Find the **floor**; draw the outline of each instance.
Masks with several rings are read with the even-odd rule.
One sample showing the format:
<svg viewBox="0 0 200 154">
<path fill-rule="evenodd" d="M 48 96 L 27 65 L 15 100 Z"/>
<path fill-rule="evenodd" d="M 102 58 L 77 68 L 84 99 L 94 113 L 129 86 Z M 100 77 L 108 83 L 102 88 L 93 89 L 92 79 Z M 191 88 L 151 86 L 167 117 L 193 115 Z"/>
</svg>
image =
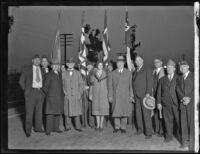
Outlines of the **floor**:
<svg viewBox="0 0 200 154">
<path fill-rule="evenodd" d="M 17 117 L 12 117 L 8 119 L 8 149 L 39 149 L 43 150 L 60 149 L 60 150 L 69 149 L 78 150 L 76 149 L 95 150 L 99 150 L 97 149 L 106 150 L 163 150 L 179 150 L 180 144 L 175 137 L 172 142 L 166 143 L 162 142 L 164 141 L 163 137 L 158 137 L 155 135 L 148 141 L 143 134 L 138 136 L 134 135 L 135 130 L 128 126 L 126 134 L 117 133 L 117 134 L 113 133 L 113 127 L 109 124 L 105 127 L 103 132 L 97 132 L 93 129 L 87 128 L 82 132 L 78 132 L 72 129 L 72 130 L 68 132 L 64 132 L 60 134 L 56 133 L 52 133 L 51 136 L 47 136 L 43 133 L 38 133 L 32 132 L 31 136 L 30 138 L 26 138 L 25 134 L 23 129 L 22 116 L 15 116 Z M 63 129 L 62 122 L 60 128 Z"/>
</svg>

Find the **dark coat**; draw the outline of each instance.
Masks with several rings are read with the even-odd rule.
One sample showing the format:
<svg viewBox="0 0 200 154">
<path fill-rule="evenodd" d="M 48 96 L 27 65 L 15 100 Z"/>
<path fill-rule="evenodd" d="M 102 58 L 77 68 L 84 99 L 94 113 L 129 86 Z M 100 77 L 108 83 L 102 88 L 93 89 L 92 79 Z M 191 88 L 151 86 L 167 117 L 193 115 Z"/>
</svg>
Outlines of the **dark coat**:
<svg viewBox="0 0 200 154">
<path fill-rule="evenodd" d="M 192 105 L 193 107 L 194 103 L 194 74 L 191 72 L 190 71 L 186 79 L 184 80 L 182 76 L 178 78 L 177 82 L 177 86 L 176 89 L 179 100 L 182 100 L 183 97 L 189 97 L 191 98 L 191 102 L 187 105 Z M 186 106 L 181 103 L 180 104 L 180 109 L 186 108 Z"/>
<path fill-rule="evenodd" d="M 113 117 L 117 117 L 130 116 L 132 110 L 130 101 L 130 97 L 133 97 L 132 84 L 132 75 L 130 71 L 124 68 L 120 76 L 118 69 L 112 72 L 111 73 L 109 76 L 109 83 L 108 96 L 113 98 L 112 109 L 112 115 Z"/>
<path fill-rule="evenodd" d="M 62 83 L 62 78 L 61 74 L 58 74 L 58 75 L 52 71 L 51 71 L 46 75 L 43 88 L 44 93 L 45 91 L 46 97 L 45 114 L 63 114 L 64 110 L 64 95 Z"/>
<path fill-rule="evenodd" d="M 132 82 L 133 86 L 133 90 L 134 96 L 140 97 L 141 98 L 145 97 L 145 96 L 147 93 L 151 95 L 152 95 L 153 85 L 153 79 L 152 70 L 150 68 L 146 68 L 144 65 L 138 72 L 136 70 L 133 74 L 133 78 Z"/>
<path fill-rule="evenodd" d="M 19 83 L 21 87 L 24 91 L 24 95 L 26 99 L 27 98 L 31 97 L 32 91 L 33 75 L 33 65 L 31 65 L 29 66 L 24 68 L 21 74 L 19 81 Z M 42 75 L 42 79 L 44 78 L 43 75 L 42 73 Z M 42 72 L 41 70 L 41 74 Z"/>
<path fill-rule="evenodd" d="M 178 105 L 178 100 L 176 92 L 177 78 L 178 76 L 175 74 L 174 73 L 173 80 L 172 78 L 171 83 L 167 75 L 165 76 L 160 79 L 157 91 L 157 104 L 162 104 L 164 106 L 168 106 L 174 104 L 174 105 Z"/>
</svg>

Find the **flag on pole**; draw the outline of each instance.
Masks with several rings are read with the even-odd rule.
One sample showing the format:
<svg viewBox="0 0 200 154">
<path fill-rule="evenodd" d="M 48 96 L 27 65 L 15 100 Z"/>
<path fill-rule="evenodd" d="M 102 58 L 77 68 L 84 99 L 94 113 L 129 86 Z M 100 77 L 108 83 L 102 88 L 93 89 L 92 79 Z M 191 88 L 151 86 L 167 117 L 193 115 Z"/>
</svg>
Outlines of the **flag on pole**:
<svg viewBox="0 0 200 154">
<path fill-rule="evenodd" d="M 53 50 L 51 54 L 51 59 L 54 60 L 52 59 L 56 60 L 55 59 L 60 63 L 61 63 L 61 54 L 60 39 L 60 25 L 61 11 L 59 11 L 58 14 L 58 18 L 56 31 L 56 35 L 55 39 L 54 46 Z"/>
<path fill-rule="evenodd" d="M 87 57 L 86 59 L 87 53 L 86 55 L 87 51 L 86 51 L 87 49 L 85 43 L 85 36 L 84 21 L 85 12 L 84 10 L 82 14 L 81 25 L 81 30 L 80 45 L 80 49 L 78 57 L 79 57 L 80 65 L 80 71 L 83 76 L 87 75 L 86 74 L 86 61 Z"/>
<path fill-rule="evenodd" d="M 125 45 L 130 48 L 131 48 L 131 36 L 130 38 L 131 34 L 130 36 L 131 32 L 129 21 L 128 15 L 128 11 L 126 8 L 125 21 Z"/>
<path fill-rule="evenodd" d="M 109 41 L 108 36 L 107 20 L 107 12 L 105 9 L 104 23 L 103 39 L 103 41 L 102 46 L 104 54 L 103 61 L 106 61 L 108 58 L 108 52 L 111 50 Z"/>
</svg>

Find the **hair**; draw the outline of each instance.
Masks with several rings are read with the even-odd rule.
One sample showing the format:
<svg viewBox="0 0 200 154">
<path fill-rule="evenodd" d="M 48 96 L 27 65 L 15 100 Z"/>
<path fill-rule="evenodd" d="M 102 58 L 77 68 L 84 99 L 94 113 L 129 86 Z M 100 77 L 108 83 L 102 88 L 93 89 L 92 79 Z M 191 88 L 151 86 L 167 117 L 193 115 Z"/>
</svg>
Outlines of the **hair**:
<svg viewBox="0 0 200 154">
<path fill-rule="evenodd" d="M 137 59 L 135 58 L 139 57 L 144 60 L 143 56 L 142 55 L 138 55 L 134 58 Z"/>
<path fill-rule="evenodd" d="M 97 63 L 96 61 L 95 67 L 98 68 L 98 66 L 101 62 L 104 68 L 105 65 L 103 61 L 98 61 Z"/>
</svg>

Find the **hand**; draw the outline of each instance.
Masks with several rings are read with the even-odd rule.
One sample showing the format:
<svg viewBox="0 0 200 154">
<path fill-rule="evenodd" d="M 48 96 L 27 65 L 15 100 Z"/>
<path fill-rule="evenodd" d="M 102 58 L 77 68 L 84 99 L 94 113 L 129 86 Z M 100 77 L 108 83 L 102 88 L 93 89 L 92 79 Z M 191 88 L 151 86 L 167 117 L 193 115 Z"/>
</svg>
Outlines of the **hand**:
<svg viewBox="0 0 200 154">
<path fill-rule="evenodd" d="M 89 95 L 89 100 L 92 101 L 92 95 Z"/>
<path fill-rule="evenodd" d="M 113 98 L 111 97 L 108 98 L 108 99 L 111 104 L 113 102 Z"/>
<path fill-rule="evenodd" d="M 151 95 L 147 93 L 146 96 L 147 97 L 149 97 Z"/>
<path fill-rule="evenodd" d="M 160 111 L 162 109 L 162 105 L 161 104 L 157 104 L 157 107 Z"/>
<path fill-rule="evenodd" d="M 189 97 L 184 97 L 182 100 L 184 105 L 188 105 L 190 102 L 191 98 Z"/>
<path fill-rule="evenodd" d="M 130 97 L 129 101 L 134 103 L 135 101 L 133 97 Z"/>
<path fill-rule="evenodd" d="M 85 90 L 89 89 L 89 86 L 85 86 L 84 90 Z"/>
</svg>

